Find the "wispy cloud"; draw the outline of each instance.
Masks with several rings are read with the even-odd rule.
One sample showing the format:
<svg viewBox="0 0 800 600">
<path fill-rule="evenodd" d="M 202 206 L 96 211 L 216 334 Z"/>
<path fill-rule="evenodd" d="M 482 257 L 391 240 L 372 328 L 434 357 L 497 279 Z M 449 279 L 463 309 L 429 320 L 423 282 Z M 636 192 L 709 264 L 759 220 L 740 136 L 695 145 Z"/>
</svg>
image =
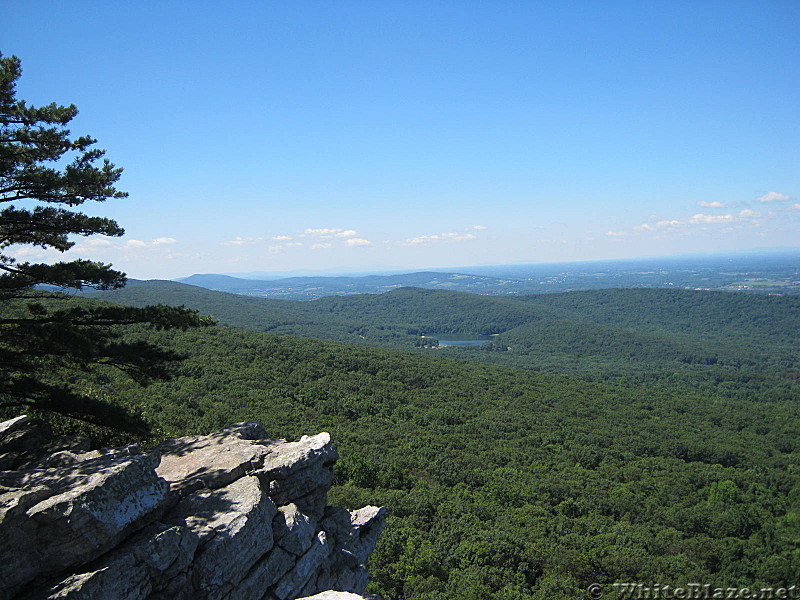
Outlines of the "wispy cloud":
<svg viewBox="0 0 800 600">
<path fill-rule="evenodd" d="M 264 239 L 260 237 L 252 238 L 254 237 L 238 237 L 238 236 L 232 240 L 221 243 L 222 245 L 229 246 L 250 245 L 256 243 Z"/>
<path fill-rule="evenodd" d="M 748 221 L 752 222 L 763 216 L 760 212 L 750 209 L 744 209 L 736 214 L 731 213 L 714 215 L 702 213 L 698 213 L 684 220 L 672 219 L 659 220 L 654 222 L 643 223 L 632 228 L 637 232 L 668 232 L 680 228 L 695 226 L 707 226 L 721 224 L 728 224 L 730 225 L 741 224 Z"/>
<path fill-rule="evenodd" d="M 790 209 L 795 210 L 800 210 L 800 203 L 794 203 L 790 208 Z"/>
<path fill-rule="evenodd" d="M 738 216 L 741 218 L 757 218 L 761 216 L 760 212 L 749 209 L 744 209 L 740 211 Z"/>
<path fill-rule="evenodd" d="M 611 238 L 621 238 L 627 235 L 627 233 L 623 231 L 607 231 L 605 235 Z"/>
<path fill-rule="evenodd" d="M 717 215 L 695 214 L 687 221 L 692 224 L 706 224 L 721 223 L 732 222 L 734 218 L 733 214 Z"/>
<path fill-rule="evenodd" d="M 331 247 L 333 245 L 330 243 L 316 243 L 311 246 L 311 250 L 318 250 L 327 249 Z"/>
<path fill-rule="evenodd" d="M 768 193 L 758 198 L 757 197 L 757 201 L 766 203 L 771 202 L 781 202 L 790 200 L 789 196 L 781 193 L 773 192 L 768 192 Z"/>
<path fill-rule="evenodd" d="M 345 246 L 351 247 L 358 246 L 371 246 L 372 242 L 366 239 L 362 238 L 350 238 L 345 241 Z"/>
<path fill-rule="evenodd" d="M 287 235 L 279 235 L 275 236 L 272 236 L 271 240 L 278 241 L 288 241 L 293 239 L 293 236 Z"/>
<path fill-rule="evenodd" d="M 719 201 L 698 201 L 696 205 L 707 208 L 723 208 L 727 205 Z"/>
<path fill-rule="evenodd" d="M 166 237 L 160 237 L 154 239 L 149 242 L 135 239 L 130 239 L 125 242 L 125 247 L 132 248 L 143 248 L 154 247 L 172 244 L 177 242 L 176 238 Z"/>
<path fill-rule="evenodd" d="M 471 228 L 474 230 L 485 230 L 489 229 L 485 226 L 479 225 L 475 225 Z"/>
<path fill-rule="evenodd" d="M 349 230 L 339 231 L 339 232 L 335 234 L 335 236 L 341 238 L 345 238 L 352 237 L 357 235 L 357 231 L 351 229 Z"/>
<path fill-rule="evenodd" d="M 635 227 L 634 230 L 639 231 L 652 231 L 660 229 L 680 227 L 687 224 L 683 221 L 673 219 L 671 220 L 660 220 L 654 223 L 644 223 Z M 703 215 L 694 215 L 698 217 Z"/>
<path fill-rule="evenodd" d="M 82 248 L 106 248 L 114 245 L 114 242 L 108 239 L 101 237 L 96 238 L 92 238 L 81 241 L 79 244 L 76 244 L 75 248 L 79 247 Z"/>
<path fill-rule="evenodd" d="M 440 242 L 457 242 L 475 239 L 477 236 L 471 233 L 455 232 L 450 232 L 446 233 L 429 235 L 424 235 L 408 239 L 402 245 L 409 245 L 428 244 Z"/>
</svg>

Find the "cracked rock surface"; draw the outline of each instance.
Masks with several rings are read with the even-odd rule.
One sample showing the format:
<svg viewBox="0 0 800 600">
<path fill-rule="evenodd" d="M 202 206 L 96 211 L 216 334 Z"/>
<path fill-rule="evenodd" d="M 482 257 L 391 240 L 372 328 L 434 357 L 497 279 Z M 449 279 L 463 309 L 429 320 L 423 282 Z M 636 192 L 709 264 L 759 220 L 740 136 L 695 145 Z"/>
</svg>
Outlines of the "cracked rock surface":
<svg viewBox="0 0 800 600">
<path fill-rule="evenodd" d="M 371 506 L 351 512 L 326 505 L 337 455 L 327 432 L 292 442 L 270 439 L 259 422 L 240 423 L 213 434 L 167 440 L 150 454 L 142 454 L 135 446 L 89 452 L 85 441 L 76 438 L 53 440 L 43 424 L 23 416 L 0 423 L 0 470 L 0 503 L 0 600 L 83 600 L 96 599 L 153 600 L 294 600 L 301 597 L 317 600 L 350 600 L 361 598 L 368 580 L 365 564 L 385 523 L 385 509 Z"/>
</svg>

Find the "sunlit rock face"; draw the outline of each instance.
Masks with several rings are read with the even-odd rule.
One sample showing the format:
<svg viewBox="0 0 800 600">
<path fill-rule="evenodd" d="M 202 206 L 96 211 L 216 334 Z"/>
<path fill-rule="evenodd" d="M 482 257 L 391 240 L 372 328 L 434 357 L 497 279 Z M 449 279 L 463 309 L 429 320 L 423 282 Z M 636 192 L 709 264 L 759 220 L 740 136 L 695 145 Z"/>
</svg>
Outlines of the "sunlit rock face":
<svg viewBox="0 0 800 600">
<path fill-rule="evenodd" d="M 42 424 L 23 416 L 0 424 L 0 469 L 0 508 L 0 600 L 88 599 L 161 600 L 173 599 L 246 600 L 292 600 L 303 597 L 342 600 L 361 598 L 367 583 L 366 562 L 385 523 L 385 509 L 371 506 L 352 512 L 326 505 L 337 455 L 327 432 L 292 442 L 270 439 L 259 422 L 240 423 L 208 436 L 192 436 L 168 440 L 151 453 L 142 455 L 135 446 L 89 452 L 81 439 L 52 439 Z"/>
</svg>

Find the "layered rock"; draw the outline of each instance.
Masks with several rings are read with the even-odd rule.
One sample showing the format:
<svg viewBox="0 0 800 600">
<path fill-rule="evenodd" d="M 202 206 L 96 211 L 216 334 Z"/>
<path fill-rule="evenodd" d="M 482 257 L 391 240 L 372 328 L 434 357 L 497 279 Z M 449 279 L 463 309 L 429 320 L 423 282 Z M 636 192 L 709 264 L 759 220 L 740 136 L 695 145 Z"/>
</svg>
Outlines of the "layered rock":
<svg viewBox="0 0 800 600">
<path fill-rule="evenodd" d="M 75 439 L 38 444 L 47 451 L 36 456 L 37 424 L 23 417 L 0 424 L 0 461 L 24 468 L 0 473 L 0 600 L 89 599 L 162 600 L 173 599 L 244 600 L 287 600 L 323 593 L 362 593 L 367 583 L 366 561 L 385 522 L 385 509 L 369 507 L 353 512 L 326 506 L 333 466 L 338 456 L 326 432 L 294 442 L 270 439 L 257 422 L 241 423 L 207 436 L 192 436 L 165 441 L 151 454 L 142 454 L 134 447 L 88 452 Z"/>
</svg>

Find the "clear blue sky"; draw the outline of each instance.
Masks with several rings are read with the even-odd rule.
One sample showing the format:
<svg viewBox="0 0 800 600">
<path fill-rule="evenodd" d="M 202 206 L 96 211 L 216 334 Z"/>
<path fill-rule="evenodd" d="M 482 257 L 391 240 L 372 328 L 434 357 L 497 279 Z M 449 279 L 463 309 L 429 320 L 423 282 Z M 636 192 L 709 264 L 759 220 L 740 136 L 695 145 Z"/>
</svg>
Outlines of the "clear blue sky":
<svg viewBox="0 0 800 600">
<path fill-rule="evenodd" d="M 601 1 L 174 2 L 31 1 L 0 4 L 0 52 L 19 55 L 24 69 L 17 96 L 33 103 L 75 103 L 81 112 L 71 126 L 75 134 L 91 133 L 125 173 L 119 185 L 131 198 L 87 207 L 86 212 L 115 217 L 128 232 L 121 240 L 89 238 L 70 254 L 111 262 L 134 277 L 176 277 L 198 272 L 282 271 L 296 269 L 363 270 L 619 258 L 800 244 L 800 1 Z"/>
</svg>

